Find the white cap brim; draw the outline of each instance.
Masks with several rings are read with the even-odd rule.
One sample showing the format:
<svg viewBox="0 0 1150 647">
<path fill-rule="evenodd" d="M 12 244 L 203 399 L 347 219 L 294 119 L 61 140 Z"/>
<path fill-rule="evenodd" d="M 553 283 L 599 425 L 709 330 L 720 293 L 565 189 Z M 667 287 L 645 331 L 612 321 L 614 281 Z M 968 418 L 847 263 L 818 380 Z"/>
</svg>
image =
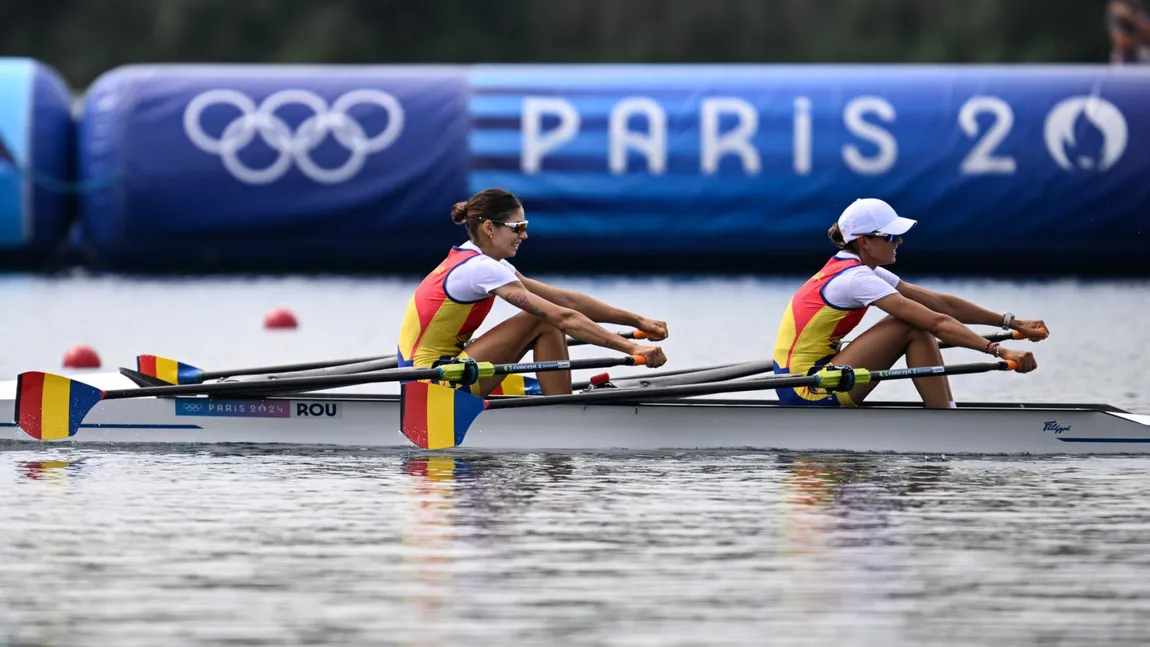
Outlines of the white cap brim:
<svg viewBox="0 0 1150 647">
<path fill-rule="evenodd" d="M 911 228 L 917 224 L 917 220 L 901 217 L 897 217 L 894 221 L 883 227 L 878 230 L 879 232 L 892 235 L 902 235 L 908 232 Z"/>
</svg>

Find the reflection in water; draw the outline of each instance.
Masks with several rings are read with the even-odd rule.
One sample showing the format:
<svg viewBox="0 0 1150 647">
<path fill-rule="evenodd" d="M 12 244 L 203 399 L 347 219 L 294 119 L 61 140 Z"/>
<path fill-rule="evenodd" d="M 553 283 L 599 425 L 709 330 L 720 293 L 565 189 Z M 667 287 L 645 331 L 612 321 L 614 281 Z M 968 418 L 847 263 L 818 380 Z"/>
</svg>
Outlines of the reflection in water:
<svg viewBox="0 0 1150 647">
<path fill-rule="evenodd" d="M 37 558 L 29 563 L 38 565 L 34 579 L 36 587 L 21 587 L 20 594 L 6 601 L 0 598 L 0 607 L 6 606 L 10 609 L 50 607 L 71 596 L 70 584 L 78 575 L 75 561 L 81 550 L 81 541 L 71 527 L 77 504 L 77 477 L 87 469 L 86 458 L 73 459 L 47 459 L 16 461 L 14 465 L 17 480 L 5 504 L 18 505 L 28 518 L 35 520 L 37 527 L 23 534 L 19 540 L 0 547 L 0 561 L 12 559 L 23 564 L 18 555 L 24 549 L 33 547 Z M 42 644 L 67 644 L 73 636 L 65 623 L 51 623 L 44 630 Z M 2 613 L 4 609 L 0 608 L 0 647 L 6 646 Z M 16 551 L 11 557 L 7 551 Z"/>
<path fill-rule="evenodd" d="M 782 567 L 784 597 L 778 611 L 794 623 L 810 625 L 805 638 L 830 643 L 849 641 L 864 624 L 871 639 L 896 640 L 899 626 L 898 619 L 880 612 L 886 603 L 883 592 L 897 588 L 897 577 L 910 558 L 894 515 L 909 503 L 909 495 L 920 493 L 943 480 L 948 472 L 945 463 L 904 465 L 897 459 L 848 456 L 781 456 L 778 464 L 782 491 L 777 508 L 780 544 L 778 554 Z"/>
<path fill-rule="evenodd" d="M 23 477 L 35 480 L 44 480 L 62 484 L 66 483 L 70 475 L 75 473 L 83 464 L 83 459 L 73 461 L 61 460 L 25 461 L 19 464 L 20 473 Z"/>
<path fill-rule="evenodd" d="M 574 458 L 563 455 L 420 456 L 407 458 L 403 463 L 406 486 L 407 511 L 402 531 L 404 573 L 410 573 L 413 586 L 406 587 L 405 604 L 416 625 L 424 628 L 407 636 L 406 644 L 438 646 L 441 636 L 436 627 L 448 627 L 456 623 L 468 603 L 468 596 L 486 595 L 500 588 L 499 575 L 487 572 L 500 563 L 499 553 L 506 551 L 506 542 L 516 534 L 517 515 L 530 506 L 544 490 L 571 478 L 575 472 Z"/>
<path fill-rule="evenodd" d="M 409 477 L 407 491 L 407 514 L 402 526 L 402 542 L 408 549 L 402 553 L 406 567 L 400 572 L 413 574 L 414 587 L 406 587 L 412 591 L 406 598 L 408 611 L 416 623 L 431 627 L 448 619 L 451 614 L 449 607 L 453 593 L 452 566 L 455 558 L 452 544 L 456 539 L 454 524 L 455 509 L 456 471 L 463 473 L 467 470 L 467 459 L 439 456 L 411 458 L 404 463 L 404 473 Z M 429 634 L 414 632 L 408 644 L 432 644 L 418 638 Z"/>
<path fill-rule="evenodd" d="M 83 468 L 76 453 L 0 453 L 0 590 L 16 644 L 154 646 L 175 635 L 200 644 L 381 644 L 490 646 L 548 644 L 791 644 L 880 646 L 1030 644 L 1040 635 L 1060 644 L 1138 644 L 1150 631 L 1146 519 L 1150 498 L 1143 459 L 935 460 L 907 456 L 783 455 L 767 452 L 656 452 L 434 455 L 222 447 L 211 450 L 101 451 Z"/>
</svg>

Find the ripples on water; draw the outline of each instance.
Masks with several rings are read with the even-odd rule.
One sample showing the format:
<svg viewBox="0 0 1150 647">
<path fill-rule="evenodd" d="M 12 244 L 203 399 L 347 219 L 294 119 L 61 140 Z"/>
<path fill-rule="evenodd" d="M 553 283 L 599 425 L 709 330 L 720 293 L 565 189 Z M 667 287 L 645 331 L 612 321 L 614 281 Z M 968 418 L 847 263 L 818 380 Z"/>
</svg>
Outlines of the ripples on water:
<svg viewBox="0 0 1150 647">
<path fill-rule="evenodd" d="M 0 613 L 16 645 L 355 644 L 444 645 L 587 644 L 628 645 L 1134 645 L 1150 638 L 1150 533 L 1148 461 L 1140 458 L 947 459 L 899 456 L 793 456 L 770 453 L 475 454 L 452 457 L 382 452 L 221 446 L 147 450 L 29 449 L 9 446 L 0 451 Z"/>
<path fill-rule="evenodd" d="M 479 454 L 453 458 L 401 453 L 247 447 L 84 449 L 0 444 L 0 639 L 22 646 L 338 645 L 858 645 L 862 646 L 1135 645 L 1150 644 L 1150 460 L 1140 458 L 942 459 L 904 456 L 788 456 L 769 453 Z M 9 341 L 0 363 L 6 378 L 24 370 L 58 370 L 63 350 L 75 343 L 94 344 L 109 368 L 130 364 L 137 353 L 158 353 L 212 369 L 389 353 L 416 279 L 314 279 L 129 280 L 115 276 L 7 277 L 0 281 L 0 297 L 13 315 L 0 321 L 0 336 Z M 1099 401 L 1150 413 L 1150 398 L 1135 377 L 1150 347 L 1114 325 L 1150 317 L 1150 282 L 939 280 L 907 276 L 910 281 L 1051 324 L 1052 338 L 1034 347 L 1041 369 L 1026 376 L 999 374 L 954 379 L 960 400 Z M 769 357 L 779 316 L 802 277 L 770 279 L 556 279 L 556 283 L 670 322 L 673 336 L 665 345 L 674 368 Z M 302 326 L 290 334 L 268 334 L 258 326 L 268 307 L 293 306 Z M 881 399 L 913 399 L 913 387 L 908 382 L 883 385 Z M 952 349 L 947 362 L 982 361 L 978 354 Z M 497 302 L 491 323 L 512 313 Z M 157 326 L 156 312 L 179 312 Z"/>
</svg>

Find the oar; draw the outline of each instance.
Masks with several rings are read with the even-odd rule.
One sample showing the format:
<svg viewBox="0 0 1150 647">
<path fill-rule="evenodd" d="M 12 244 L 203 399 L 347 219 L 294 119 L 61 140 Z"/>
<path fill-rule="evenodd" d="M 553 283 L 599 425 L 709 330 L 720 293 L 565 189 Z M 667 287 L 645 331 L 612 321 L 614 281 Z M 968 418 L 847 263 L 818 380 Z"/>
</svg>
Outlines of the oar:
<svg viewBox="0 0 1150 647">
<path fill-rule="evenodd" d="M 1000 332 L 990 333 L 981 336 L 989 342 L 1000 342 L 1014 340 L 1021 340 L 1026 338 L 1020 331 L 1001 331 Z M 946 349 L 956 347 L 952 344 L 939 341 L 939 349 Z"/>
<path fill-rule="evenodd" d="M 222 378 L 275 373 L 304 371 L 369 362 L 390 361 L 390 366 L 386 365 L 376 366 L 377 369 L 395 368 L 396 364 L 396 356 L 376 357 L 367 357 L 299 363 L 214 371 L 209 371 L 168 358 L 152 355 L 140 355 L 136 357 L 137 372 L 163 381 L 169 384 L 191 385 Z"/>
<path fill-rule="evenodd" d="M 634 388 L 648 389 L 654 387 L 675 386 L 716 382 L 724 382 L 740 378 L 773 373 L 775 363 L 771 360 L 761 360 L 742 363 L 727 367 L 699 371 L 688 374 L 676 376 L 653 376 L 647 379 L 640 379 L 637 384 L 626 385 L 619 388 Z"/>
<path fill-rule="evenodd" d="M 355 374 L 304 378 L 285 378 L 268 382 L 244 382 L 146 387 L 104 391 L 79 381 L 57 375 L 38 372 L 25 372 L 18 375 L 15 405 L 15 421 L 20 428 L 32 437 L 47 440 L 73 436 L 88 413 L 98 402 L 105 400 L 160 396 L 191 396 L 200 395 L 244 397 L 256 394 L 295 393 L 361 384 L 415 380 L 435 380 L 471 384 L 478 380 L 496 375 L 601 368 L 624 365 L 641 365 L 647 363 L 644 356 L 622 356 L 622 357 L 508 364 L 468 361 L 441 365 L 434 368 L 406 368 Z"/>
<path fill-rule="evenodd" d="M 1014 361 L 1001 360 L 994 362 L 882 370 L 852 369 L 845 367 L 825 370 L 810 376 L 779 375 L 740 381 L 650 388 L 641 390 L 627 389 L 607 389 L 564 395 L 485 400 L 459 390 L 423 382 L 413 382 L 404 384 L 401 409 L 401 429 L 405 436 L 416 446 L 426 449 L 443 449 L 461 445 L 468 429 L 476 417 L 485 410 L 561 405 L 579 405 L 612 402 L 631 402 L 638 403 L 662 399 L 806 386 L 835 390 L 848 390 L 854 386 L 890 380 L 947 375 L 972 374 L 1016 369 Z"/>
<path fill-rule="evenodd" d="M 662 378 L 693 375 L 700 381 L 715 381 L 708 374 L 712 372 L 721 379 L 732 379 L 770 370 L 770 366 L 761 371 L 754 369 L 752 364 L 757 367 L 759 363 L 742 362 L 667 371 L 660 371 L 648 372 L 641 375 L 631 375 L 611 379 L 612 382 L 642 381 L 644 385 L 657 385 L 661 383 Z M 1002 331 L 982 335 L 988 342 L 997 342 L 1026 339 L 1024 335 L 1017 331 Z M 587 380 L 574 383 L 573 390 L 579 391 L 591 386 L 592 382 Z M 721 371 L 739 367 L 737 372 L 731 378 L 720 375 Z M 939 349 L 954 348 L 953 344 L 939 341 Z M 747 367 L 745 372 L 738 372 Z M 847 341 L 844 346 L 851 342 Z"/>
<path fill-rule="evenodd" d="M 208 371 L 173 359 L 152 355 L 137 355 L 137 372 L 163 381 L 169 384 L 190 385 L 221 378 L 309 371 L 338 367 L 342 367 L 349 372 L 360 372 L 391 369 L 397 367 L 397 357 L 393 355 L 331 360 L 235 369 Z M 647 333 L 638 330 L 617 333 L 625 339 L 647 339 Z M 585 345 L 588 343 L 568 337 L 567 342 L 568 347 Z M 363 363 L 363 366 L 350 366 Z"/>
<path fill-rule="evenodd" d="M 612 382 L 620 382 L 686 375 L 719 369 L 724 369 L 736 366 L 740 366 L 745 363 L 740 362 L 667 371 L 656 371 L 652 372 L 648 375 L 637 375 L 625 376 L 611 379 Z M 592 385 L 591 380 L 587 380 L 573 383 L 573 390 L 578 391 L 582 390 Z"/>
</svg>

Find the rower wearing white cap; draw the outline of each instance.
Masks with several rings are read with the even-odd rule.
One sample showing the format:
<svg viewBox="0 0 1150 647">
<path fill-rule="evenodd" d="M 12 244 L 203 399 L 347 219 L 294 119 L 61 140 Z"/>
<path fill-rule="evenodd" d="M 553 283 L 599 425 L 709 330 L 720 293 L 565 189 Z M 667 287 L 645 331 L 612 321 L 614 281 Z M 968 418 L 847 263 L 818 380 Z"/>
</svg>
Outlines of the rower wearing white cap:
<svg viewBox="0 0 1150 647">
<path fill-rule="evenodd" d="M 1037 366 L 1032 353 L 1004 348 L 982 337 L 962 324 L 985 324 L 1015 330 L 1034 342 L 1048 337 L 1047 327 L 1042 320 L 1019 320 L 1012 314 L 991 311 L 954 296 L 937 293 L 905 281 L 881 266 L 894 263 L 902 238 L 917 222 L 899 216 L 887 202 L 867 197 L 850 204 L 827 233 L 840 251 L 795 293 L 782 318 L 773 354 L 775 373 L 806 375 L 828 364 L 875 370 L 888 369 L 905 354 L 908 367 L 943 365 L 938 340 L 1017 362 L 1017 372 L 1030 372 Z M 833 393 L 811 388 L 778 389 L 781 404 L 815 406 L 857 406 L 877 384 L 858 385 L 847 393 Z M 946 376 L 915 378 L 915 385 L 926 407 L 942 408 L 956 406 Z M 843 339 L 859 324 L 872 304 L 889 315 L 842 348 Z"/>
</svg>

